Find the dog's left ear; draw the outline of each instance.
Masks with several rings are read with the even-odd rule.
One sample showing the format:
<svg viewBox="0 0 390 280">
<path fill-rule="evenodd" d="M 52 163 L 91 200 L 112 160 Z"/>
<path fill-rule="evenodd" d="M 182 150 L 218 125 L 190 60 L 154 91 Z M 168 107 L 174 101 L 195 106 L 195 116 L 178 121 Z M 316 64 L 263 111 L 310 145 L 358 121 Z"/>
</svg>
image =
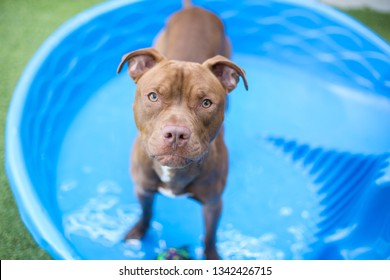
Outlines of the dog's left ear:
<svg viewBox="0 0 390 280">
<path fill-rule="evenodd" d="M 244 70 L 225 57 L 220 55 L 218 55 L 205 61 L 203 65 L 211 70 L 215 76 L 219 79 L 221 83 L 227 91 L 227 93 L 231 92 L 236 86 L 239 81 L 239 77 L 241 76 L 243 80 L 244 84 L 246 90 L 248 90 L 248 86 Z"/>
</svg>

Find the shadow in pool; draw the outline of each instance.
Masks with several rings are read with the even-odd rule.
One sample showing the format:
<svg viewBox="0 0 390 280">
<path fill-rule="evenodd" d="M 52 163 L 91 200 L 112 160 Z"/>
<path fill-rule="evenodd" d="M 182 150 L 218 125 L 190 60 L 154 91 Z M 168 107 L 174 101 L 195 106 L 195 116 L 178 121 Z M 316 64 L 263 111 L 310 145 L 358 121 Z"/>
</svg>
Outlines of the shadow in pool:
<svg viewBox="0 0 390 280">
<path fill-rule="evenodd" d="M 320 210 L 315 241 L 311 246 L 313 250 L 305 257 L 319 259 L 325 258 L 342 259 L 385 259 L 390 257 L 390 213 L 383 210 L 390 200 L 390 182 L 388 177 L 389 157 L 388 153 L 376 155 L 355 154 L 313 147 L 280 137 L 269 137 L 268 141 L 285 155 L 308 176 L 312 179 L 312 189 L 319 197 Z"/>
</svg>

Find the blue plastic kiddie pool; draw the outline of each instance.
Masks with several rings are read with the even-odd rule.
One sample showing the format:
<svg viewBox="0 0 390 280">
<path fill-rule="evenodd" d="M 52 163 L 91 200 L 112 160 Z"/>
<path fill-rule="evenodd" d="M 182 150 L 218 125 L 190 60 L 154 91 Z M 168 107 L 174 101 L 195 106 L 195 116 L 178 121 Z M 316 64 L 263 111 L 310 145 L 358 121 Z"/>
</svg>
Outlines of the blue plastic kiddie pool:
<svg viewBox="0 0 390 280">
<path fill-rule="evenodd" d="M 242 84 L 231 94 L 225 122 L 226 140 L 229 151 L 230 171 L 224 199 L 224 208 L 218 232 L 218 249 L 223 259 L 390 259 L 390 46 L 366 28 L 347 16 L 316 1 L 275 0 L 237 1 L 199 0 L 194 3 L 212 10 L 222 18 L 233 46 L 233 60 L 246 70 L 250 90 L 246 93 Z M 115 74 L 123 53 L 149 46 L 169 15 L 181 8 L 181 1 L 149 1 L 109 1 L 86 11 L 67 22 L 46 41 L 28 64 L 16 88 L 8 114 L 6 133 L 6 169 L 23 221 L 39 245 L 56 259 L 154 259 L 158 253 L 168 248 L 186 247 L 194 259 L 202 258 L 203 223 L 200 205 L 191 200 L 157 196 L 152 226 L 143 242 L 127 243 L 121 241 L 140 213 L 129 172 L 129 156 L 136 133 L 132 111 L 135 86 L 126 73 Z"/>
</svg>

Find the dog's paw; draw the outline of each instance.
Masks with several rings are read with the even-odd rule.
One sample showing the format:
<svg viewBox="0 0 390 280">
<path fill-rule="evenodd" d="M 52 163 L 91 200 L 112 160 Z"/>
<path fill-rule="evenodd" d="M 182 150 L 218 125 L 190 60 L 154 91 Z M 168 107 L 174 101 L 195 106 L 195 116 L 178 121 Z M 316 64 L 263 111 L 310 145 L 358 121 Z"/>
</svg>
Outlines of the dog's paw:
<svg viewBox="0 0 390 280">
<path fill-rule="evenodd" d="M 209 249 L 204 252 L 206 260 L 219 260 L 221 259 L 217 251 L 215 250 L 217 249 Z"/>
<path fill-rule="evenodd" d="M 125 238 L 126 242 L 128 240 L 139 240 L 143 238 L 147 230 L 148 226 L 143 223 L 142 221 L 138 221 L 134 226 L 127 234 Z"/>
</svg>

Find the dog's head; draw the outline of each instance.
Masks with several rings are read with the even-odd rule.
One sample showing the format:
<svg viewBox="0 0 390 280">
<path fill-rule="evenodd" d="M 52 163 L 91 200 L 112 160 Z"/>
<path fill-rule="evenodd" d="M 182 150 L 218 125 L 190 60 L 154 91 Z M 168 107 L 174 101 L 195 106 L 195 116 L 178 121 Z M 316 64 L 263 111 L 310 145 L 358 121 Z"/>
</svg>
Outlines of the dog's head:
<svg viewBox="0 0 390 280">
<path fill-rule="evenodd" d="M 128 73 L 137 85 L 135 100 L 133 106 L 135 121 L 141 136 L 142 141 L 148 155 L 158 161 L 161 165 L 176 168 L 181 168 L 193 162 L 199 161 L 207 154 L 210 144 L 217 135 L 224 119 L 225 104 L 227 94 L 235 88 L 241 75 L 247 90 L 247 83 L 244 71 L 228 59 L 218 55 L 201 64 L 189 62 L 177 61 L 167 59 L 154 49 L 150 48 L 129 53 L 124 56 L 118 68 L 118 74 L 126 62 L 128 63 Z"/>
</svg>

